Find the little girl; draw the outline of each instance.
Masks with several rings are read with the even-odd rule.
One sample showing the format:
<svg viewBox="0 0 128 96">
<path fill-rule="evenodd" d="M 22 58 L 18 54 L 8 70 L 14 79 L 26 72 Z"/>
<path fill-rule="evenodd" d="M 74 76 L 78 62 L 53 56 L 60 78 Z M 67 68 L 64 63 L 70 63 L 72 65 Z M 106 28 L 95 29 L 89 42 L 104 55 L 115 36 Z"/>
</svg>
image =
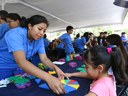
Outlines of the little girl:
<svg viewBox="0 0 128 96">
<path fill-rule="evenodd" d="M 68 73 L 67 76 L 72 77 L 70 76 L 84 77 L 89 78 L 94 80 L 90 86 L 90 91 L 84 96 L 117 96 L 116 93 L 116 85 L 115 81 L 119 83 L 117 84 L 121 84 L 123 85 L 126 81 L 127 80 L 125 70 L 125 61 L 119 48 L 115 47 L 111 49 L 111 50 L 101 46 L 95 46 L 91 48 L 84 54 L 84 59 L 86 66 L 86 72 L 84 73 Z M 113 74 L 108 74 L 108 70 L 109 68 L 113 68 L 112 69 Z"/>
</svg>

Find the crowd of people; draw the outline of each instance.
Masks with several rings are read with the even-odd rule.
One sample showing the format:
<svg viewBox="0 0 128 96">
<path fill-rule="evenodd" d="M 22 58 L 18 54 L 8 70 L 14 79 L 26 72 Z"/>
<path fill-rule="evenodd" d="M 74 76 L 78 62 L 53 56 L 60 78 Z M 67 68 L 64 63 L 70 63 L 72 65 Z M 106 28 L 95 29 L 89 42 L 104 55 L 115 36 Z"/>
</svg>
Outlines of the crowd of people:
<svg viewBox="0 0 128 96">
<path fill-rule="evenodd" d="M 59 37 L 51 42 L 50 43 L 46 34 L 47 33 L 45 33 L 49 25 L 48 21 L 47 20 L 44 16 L 38 15 L 34 15 L 29 18 L 22 17 L 21 18 L 19 14 L 15 13 L 9 13 L 4 10 L 1 10 L 0 13 L 0 80 L 3 79 L 10 77 L 14 75 L 14 71 L 19 67 L 26 72 L 47 82 L 47 83 L 54 93 L 59 94 L 64 94 L 65 92 L 64 88 L 60 81 L 62 79 L 64 79 L 64 77 L 70 77 L 74 76 L 79 77 L 88 78 L 93 80 L 92 84 L 90 85 L 90 89 L 88 93 L 84 95 L 87 96 L 117 96 L 116 93 L 116 85 L 125 85 L 128 79 L 127 76 L 128 76 L 127 71 L 128 73 L 128 64 L 127 43 L 128 39 L 125 36 L 126 32 L 122 32 L 121 36 L 114 34 L 108 35 L 107 32 L 101 32 L 99 36 L 100 37 L 95 37 L 93 33 L 91 32 L 85 32 L 81 37 L 79 32 L 72 43 L 72 41 L 70 34 L 72 34 L 74 28 L 71 26 L 67 26 L 66 29 L 66 33 L 63 34 Z M 60 68 L 53 64 L 46 54 L 46 50 L 50 49 L 55 50 L 53 49 L 58 48 L 63 49 L 66 55 L 69 55 L 73 53 L 82 52 L 84 53 L 84 62 L 86 65 L 86 72 L 82 73 L 81 72 L 71 73 L 64 73 Z M 42 63 L 48 67 L 53 70 L 55 70 L 58 75 L 58 78 L 48 74 L 47 72 L 43 71 L 33 64 L 30 60 L 35 54 L 39 54 L 39 57 Z"/>
</svg>

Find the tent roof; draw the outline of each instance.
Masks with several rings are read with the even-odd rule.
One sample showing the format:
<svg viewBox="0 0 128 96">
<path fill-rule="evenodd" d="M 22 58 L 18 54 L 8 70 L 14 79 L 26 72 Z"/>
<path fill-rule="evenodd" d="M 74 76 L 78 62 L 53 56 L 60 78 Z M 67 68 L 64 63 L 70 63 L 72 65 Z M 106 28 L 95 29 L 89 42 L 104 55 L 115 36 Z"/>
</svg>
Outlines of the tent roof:
<svg viewBox="0 0 128 96">
<path fill-rule="evenodd" d="M 50 24 L 48 31 L 51 32 L 63 30 L 65 30 L 66 26 L 71 25 L 75 28 L 85 27 L 92 26 L 102 25 L 115 24 L 121 24 L 123 21 L 127 11 L 127 9 L 120 7 L 116 6 L 113 4 L 114 0 L 0 0 L 0 9 L 3 9 L 8 11 L 9 12 L 17 13 L 21 15 L 22 16 L 29 17 L 36 14 L 44 15 L 48 20 Z"/>
</svg>

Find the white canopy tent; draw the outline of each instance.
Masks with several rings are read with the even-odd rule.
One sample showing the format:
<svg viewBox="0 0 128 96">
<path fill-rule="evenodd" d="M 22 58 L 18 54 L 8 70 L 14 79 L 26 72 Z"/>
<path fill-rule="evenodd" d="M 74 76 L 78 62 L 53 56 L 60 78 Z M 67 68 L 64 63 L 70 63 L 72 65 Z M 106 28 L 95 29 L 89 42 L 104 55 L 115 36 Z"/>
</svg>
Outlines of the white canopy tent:
<svg viewBox="0 0 128 96">
<path fill-rule="evenodd" d="M 127 12 L 127 9 L 120 7 L 116 6 L 113 4 L 114 0 L 0 0 L 0 10 L 6 10 L 10 13 L 17 13 L 21 15 L 22 16 L 29 17 L 33 15 L 39 14 L 45 16 L 48 20 L 50 23 L 50 25 L 48 29 L 48 32 L 53 32 L 58 31 L 65 30 L 66 26 L 71 25 L 75 28 L 87 27 L 92 26 L 104 25 L 115 24 L 122 24 L 125 16 Z"/>
</svg>

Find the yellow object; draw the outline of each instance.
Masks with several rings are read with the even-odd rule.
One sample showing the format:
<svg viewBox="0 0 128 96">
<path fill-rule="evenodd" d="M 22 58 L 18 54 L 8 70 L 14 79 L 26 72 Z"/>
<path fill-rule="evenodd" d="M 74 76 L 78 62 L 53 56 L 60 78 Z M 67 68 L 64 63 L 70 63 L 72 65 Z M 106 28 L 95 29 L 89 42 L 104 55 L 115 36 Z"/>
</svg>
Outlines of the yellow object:
<svg viewBox="0 0 128 96">
<path fill-rule="evenodd" d="M 56 72 L 54 71 L 48 71 L 48 73 L 52 75 L 52 74 L 56 74 Z"/>
</svg>

